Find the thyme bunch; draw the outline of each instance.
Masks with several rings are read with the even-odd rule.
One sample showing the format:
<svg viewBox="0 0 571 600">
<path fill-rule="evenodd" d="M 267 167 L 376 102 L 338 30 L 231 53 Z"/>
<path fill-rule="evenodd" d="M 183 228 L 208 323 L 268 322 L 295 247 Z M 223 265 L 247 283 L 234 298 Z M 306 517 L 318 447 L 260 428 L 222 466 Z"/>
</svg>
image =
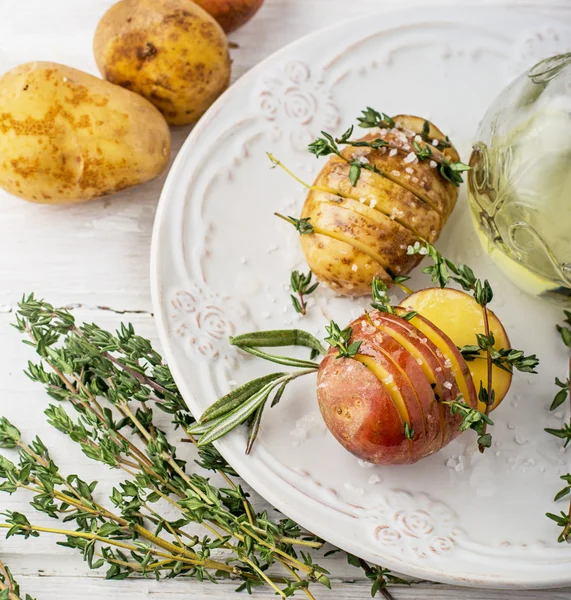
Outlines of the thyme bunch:
<svg viewBox="0 0 571 600">
<path fill-rule="evenodd" d="M 559 478 L 566 484 L 555 496 L 554 501 L 558 501 L 569 496 L 570 500 L 567 512 L 562 511 L 558 514 L 546 513 L 546 516 L 552 520 L 561 528 L 561 532 L 558 538 L 559 542 L 568 542 L 571 535 L 571 473 L 567 473 Z M 569 360 L 569 368 L 566 380 L 555 379 L 555 385 L 559 388 L 554 398 L 550 407 L 551 412 L 562 406 L 568 399 L 571 403 L 571 357 Z M 557 325 L 557 329 L 563 343 L 567 348 L 571 348 L 571 311 L 564 310 L 565 318 L 564 325 Z M 568 423 L 564 424 L 561 428 L 546 428 L 545 431 L 563 441 L 563 446 L 566 447 L 571 443 L 571 418 Z"/>
<path fill-rule="evenodd" d="M 200 446 L 189 430 L 196 425 L 172 378 L 170 371 L 148 340 L 137 335 L 131 325 L 122 325 L 115 335 L 92 324 L 77 325 L 71 312 L 55 308 L 31 295 L 21 300 L 15 325 L 39 356 L 41 362 L 28 364 L 27 376 L 44 386 L 49 396 L 56 401 L 44 411 L 49 423 L 76 443 L 82 452 L 91 459 L 123 472 L 126 476 L 109 494 L 112 510 L 99 503 L 97 482 L 62 472 L 39 437 L 27 442 L 15 425 L 0 418 L 0 447 L 17 452 L 16 462 L 0 454 L 0 491 L 11 494 L 24 490 L 32 493 L 31 508 L 60 521 L 61 525 L 43 528 L 23 513 L 5 511 L 0 526 L 8 536 L 35 537 L 48 534 L 62 538 L 59 543 L 79 551 L 92 569 L 105 568 L 107 579 L 123 579 L 133 575 L 157 578 L 184 576 L 213 581 L 222 577 L 237 581 L 238 591 L 252 592 L 256 587 L 267 586 L 283 599 L 300 592 L 311 598 L 313 585 L 330 587 L 328 572 L 315 561 L 311 553 L 324 544 L 288 518 L 275 520 L 265 511 L 256 513 L 242 487 L 235 481 L 236 473 L 211 444 Z M 220 489 L 180 459 L 166 432 L 156 425 L 155 410 L 170 415 L 175 427 L 183 429 L 187 440 L 198 447 L 198 466 L 221 475 L 226 485 Z M 302 332 L 288 334 L 290 339 L 310 348 L 312 356 L 325 351 L 319 342 Z M 238 335 L 236 345 L 260 342 L 254 333 L 254 340 Z M 205 536 L 188 532 L 189 526 L 202 526 Z M 162 506 L 173 508 L 176 516 L 165 516 Z M 259 351 L 278 362 L 288 359 Z M 274 566 L 283 569 L 282 577 L 270 571 Z M 64 403 L 73 408 L 72 414 L 64 409 Z M 23 600 L 16 596 L 8 596 L 9 600 Z"/>
</svg>

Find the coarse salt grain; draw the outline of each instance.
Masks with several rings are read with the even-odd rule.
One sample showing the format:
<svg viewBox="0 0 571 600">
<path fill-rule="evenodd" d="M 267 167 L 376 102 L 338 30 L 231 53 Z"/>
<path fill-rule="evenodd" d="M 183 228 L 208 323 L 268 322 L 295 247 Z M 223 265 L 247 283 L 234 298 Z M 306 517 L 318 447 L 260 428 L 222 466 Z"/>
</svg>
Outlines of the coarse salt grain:
<svg viewBox="0 0 571 600">
<path fill-rule="evenodd" d="M 369 164 L 369 160 L 364 156 L 362 156 L 358 158 L 358 161 L 362 164 Z"/>
<path fill-rule="evenodd" d="M 413 183 L 418 183 L 419 180 L 418 177 L 415 176 L 413 177 L 412 178 Z"/>
<path fill-rule="evenodd" d="M 435 168 L 437 167 L 437 163 L 433 160 L 431 160 L 430 163 L 429 162 L 431 168 Z"/>
<path fill-rule="evenodd" d="M 423 360 L 421 358 L 417 358 L 417 362 L 420 366 L 421 365 L 423 364 Z"/>
<path fill-rule="evenodd" d="M 427 255 L 428 251 L 426 247 L 422 247 L 421 249 L 420 247 L 419 254 L 422 255 Z"/>
<path fill-rule="evenodd" d="M 403 159 L 403 163 L 407 164 L 415 162 L 417 159 L 416 154 L 413 152 L 411 152 Z"/>
<path fill-rule="evenodd" d="M 367 199 L 366 197 L 362 197 L 358 200 L 363 204 L 366 203 Z"/>
<path fill-rule="evenodd" d="M 396 177 L 400 177 L 401 173 L 397 170 L 392 170 L 391 173 L 392 176 Z"/>
<path fill-rule="evenodd" d="M 352 271 L 356 272 L 358 270 L 358 266 L 355 264 L 353 264 L 351 268 L 352 270 Z"/>
<path fill-rule="evenodd" d="M 389 375 L 389 376 L 383 379 L 383 383 L 387 385 L 392 383 L 394 379 L 392 375 Z"/>
<path fill-rule="evenodd" d="M 443 384 L 444 387 L 449 390 L 452 389 L 452 385 L 449 381 L 445 381 Z"/>
<path fill-rule="evenodd" d="M 452 367 L 452 363 L 450 359 L 449 358 L 447 358 L 444 364 L 446 368 L 450 369 Z"/>
<path fill-rule="evenodd" d="M 434 139 L 432 142 L 433 147 L 434 146 L 438 146 L 439 145 L 439 141 L 438 139 Z"/>
<path fill-rule="evenodd" d="M 390 150 L 389 155 L 390 156 L 392 157 L 396 155 L 397 154 L 397 150 L 393 148 L 393 149 Z"/>
<path fill-rule="evenodd" d="M 412 174 L 414 173 L 414 170 L 410 167 L 406 167 L 405 170 L 407 173 Z"/>
<path fill-rule="evenodd" d="M 371 200 L 371 201 L 369 205 L 372 209 L 373 208 L 376 206 L 377 202 L 377 201 L 378 200 L 375 199 Z"/>
<path fill-rule="evenodd" d="M 422 142 L 422 137 L 420 135 L 416 135 L 414 139 L 415 142 L 420 143 Z"/>
<path fill-rule="evenodd" d="M 437 367 L 436 369 L 435 367 L 435 372 L 441 372 L 442 370 L 442 368 L 441 367 Z"/>
</svg>

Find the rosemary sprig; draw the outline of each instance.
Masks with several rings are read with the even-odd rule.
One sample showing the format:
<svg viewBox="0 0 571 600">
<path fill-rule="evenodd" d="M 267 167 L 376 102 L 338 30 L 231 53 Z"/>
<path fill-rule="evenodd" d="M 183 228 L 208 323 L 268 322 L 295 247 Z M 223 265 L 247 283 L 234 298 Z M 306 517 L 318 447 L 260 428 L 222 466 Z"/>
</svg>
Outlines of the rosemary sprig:
<svg viewBox="0 0 571 600">
<path fill-rule="evenodd" d="M 559 542 L 569 542 L 571 534 L 571 473 L 559 477 L 567 484 L 555 495 L 554 502 L 570 496 L 569 506 L 567 512 L 561 511 L 559 515 L 551 513 L 546 513 L 546 516 L 555 522 L 562 530 L 558 538 Z M 568 398 L 571 403 L 571 356 L 570 358 L 567 378 L 564 382 L 557 378 L 555 380 L 555 384 L 559 389 L 555 396 L 549 410 L 553 411 L 560 407 Z M 557 325 L 557 329 L 563 343 L 567 348 L 571 348 L 571 311 L 564 310 L 565 320 L 564 325 Z M 545 428 L 546 432 L 562 440 L 566 448 L 571 442 L 571 417 L 570 421 L 558 429 L 552 428 Z"/>
<path fill-rule="evenodd" d="M 290 280 L 290 284 L 292 292 L 297 295 L 291 295 L 292 303 L 297 313 L 304 315 L 307 313 L 307 308 L 306 297 L 314 292 L 319 285 L 319 281 L 311 285 L 313 274 L 310 270 L 307 274 L 300 273 L 296 270 L 291 272 Z"/>
<path fill-rule="evenodd" d="M 24 598 L 21 594 L 20 588 L 9 568 L 0 560 L 0 600 L 36 600 L 27 593 Z"/>
</svg>

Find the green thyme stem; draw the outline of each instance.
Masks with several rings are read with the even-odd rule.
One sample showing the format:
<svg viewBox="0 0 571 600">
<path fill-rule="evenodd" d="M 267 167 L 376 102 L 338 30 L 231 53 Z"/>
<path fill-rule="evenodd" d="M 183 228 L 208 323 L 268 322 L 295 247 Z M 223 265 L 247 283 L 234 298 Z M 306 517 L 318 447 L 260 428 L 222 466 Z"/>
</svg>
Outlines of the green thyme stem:
<svg viewBox="0 0 571 600">
<path fill-rule="evenodd" d="M 488 402 L 486 402 L 485 413 L 486 417 L 488 417 L 493 403 L 495 401 L 492 384 L 492 378 L 493 368 L 491 351 L 489 346 L 486 351 L 487 365 L 487 380 Z M 486 304 L 482 305 L 484 326 L 485 334 L 488 339 L 490 338 L 490 333 L 489 316 Z M 482 436 L 486 436 L 488 423 L 484 421 Z M 485 445 L 479 444 L 479 449 L 480 453 L 484 453 L 485 449 Z"/>
</svg>

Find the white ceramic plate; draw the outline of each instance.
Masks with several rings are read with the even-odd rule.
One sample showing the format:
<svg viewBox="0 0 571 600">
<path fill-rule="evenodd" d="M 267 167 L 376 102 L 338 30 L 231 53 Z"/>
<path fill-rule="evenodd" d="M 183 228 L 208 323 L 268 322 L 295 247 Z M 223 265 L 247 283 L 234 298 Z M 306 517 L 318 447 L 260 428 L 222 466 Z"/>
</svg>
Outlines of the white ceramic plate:
<svg viewBox="0 0 571 600">
<path fill-rule="evenodd" d="M 298 215 L 305 197 L 301 187 L 279 170 L 271 170 L 264 152 L 271 151 L 307 180 L 312 180 L 322 164 L 304 150 L 322 128 L 339 134 L 368 104 L 390 114 L 409 113 L 428 117 L 452 137 L 466 160 L 478 122 L 491 101 L 510 79 L 542 57 L 570 49 L 571 31 L 562 24 L 507 9 L 455 7 L 378 14 L 314 34 L 277 53 L 246 75 L 211 108 L 189 137 L 173 166 L 162 196 L 154 231 L 152 273 L 155 312 L 164 350 L 179 387 L 195 416 L 235 385 L 271 371 L 272 365 L 236 353 L 227 342 L 228 335 L 255 330 L 299 326 L 320 335 L 330 317 L 344 325 L 357 316 L 369 301 L 337 298 L 322 287 L 302 324 L 290 305 L 288 283 L 291 269 L 305 268 L 296 231 L 271 215 L 274 211 Z M 415 576 L 463 585 L 498 587 L 544 587 L 571 584 L 571 547 L 556 544 L 557 529 L 543 514 L 559 509 L 552 501 L 561 474 L 569 471 L 569 457 L 543 428 L 560 424 L 567 412 L 548 413 L 555 375 L 565 376 L 566 360 L 552 327 L 560 318 L 559 310 L 524 296 L 502 278 L 481 251 L 470 222 L 464 192 L 438 246 L 454 259 L 466 261 L 492 281 L 498 298 L 493 307 L 505 323 L 515 347 L 538 353 L 542 361 L 540 378 L 517 374 L 511 393 L 495 416 L 494 445 L 483 457 L 475 451 L 475 438 L 468 432 L 441 452 L 410 467 L 373 467 L 362 464 L 333 440 L 319 417 L 313 380 L 309 379 L 290 389 L 278 407 L 266 411 L 260 437 L 251 457 L 244 456 L 246 430 L 238 430 L 218 444 L 222 453 L 251 486 L 289 517 L 334 544 L 368 560 Z M 421 274 L 412 279 L 415 289 L 425 284 Z"/>
</svg>

